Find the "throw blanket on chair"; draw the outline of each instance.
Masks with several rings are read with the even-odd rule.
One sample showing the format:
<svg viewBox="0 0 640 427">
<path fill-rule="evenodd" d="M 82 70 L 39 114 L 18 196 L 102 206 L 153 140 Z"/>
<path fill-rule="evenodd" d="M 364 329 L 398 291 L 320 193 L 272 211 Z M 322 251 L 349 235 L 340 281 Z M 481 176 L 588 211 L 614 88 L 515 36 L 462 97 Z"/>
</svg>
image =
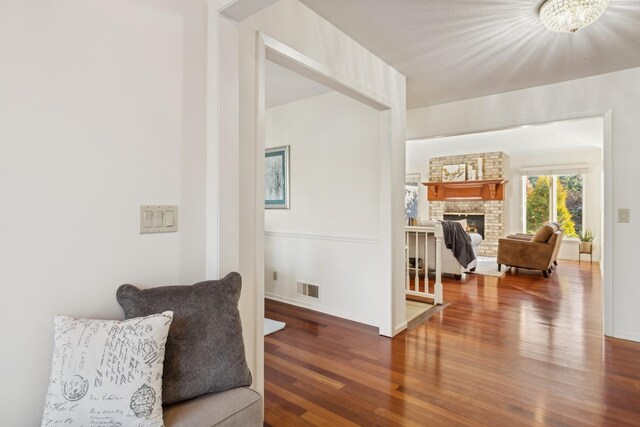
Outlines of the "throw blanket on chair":
<svg viewBox="0 0 640 427">
<path fill-rule="evenodd" d="M 465 268 L 476 258 L 472 246 L 470 237 L 459 222 L 445 220 L 440 221 L 443 227 L 444 240 L 446 248 L 451 250 L 453 254 L 460 264 Z"/>
</svg>

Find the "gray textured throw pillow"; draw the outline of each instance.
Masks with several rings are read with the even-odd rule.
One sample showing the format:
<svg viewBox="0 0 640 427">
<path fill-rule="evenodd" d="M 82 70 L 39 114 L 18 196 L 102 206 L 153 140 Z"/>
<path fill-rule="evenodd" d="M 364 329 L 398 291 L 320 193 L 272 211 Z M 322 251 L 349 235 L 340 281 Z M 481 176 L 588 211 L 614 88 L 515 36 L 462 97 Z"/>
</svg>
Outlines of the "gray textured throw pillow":
<svg viewBox="0 0 640 427">
<path fill-rule="evenodd" d="M 168 404 L 196 397 L 208 393 L 217 392 L 252 384 L 252 378 L 246 362 L 238 303 L 241 291 L 241 276 L 237 273 L 231 273 L 220 280 L 203 281 L 190 286 L 170 286 L 151 288 L 142 290 L 132 285 L 121 285 L 117 291 L 117 300 L 122 307 L 127 318 L 139 317 L 170 310 L 175 314 L 170 328 L 165 352 L 162 392 L 162 403 Z"/>
</svg>

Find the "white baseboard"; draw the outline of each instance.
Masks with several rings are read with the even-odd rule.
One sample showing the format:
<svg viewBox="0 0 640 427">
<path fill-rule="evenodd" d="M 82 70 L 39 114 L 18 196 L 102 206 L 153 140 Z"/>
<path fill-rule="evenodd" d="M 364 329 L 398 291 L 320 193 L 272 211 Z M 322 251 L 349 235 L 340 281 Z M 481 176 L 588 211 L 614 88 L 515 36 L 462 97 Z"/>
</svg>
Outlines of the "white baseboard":
<svg viewBox="0 0 640 427">
<path fill-rule="evenodd" d="M 640 342 L 640 334 L 631 332 L 621 331 L 614 331 L 614 334 L 610 337 L 615 338 L 622 339 L 636 342 Z"/>
<path fill-rule="evenodd" d="M 276 295 L 265 291 L 265 298 L 273 300 L 308 309 L 352 321 L 376 327 L 379 327 L 377 319 L 370 318 L 366 316 L 355 316 L 352 314 L 330 308 L 304 300 L 301 300 L 284 296 Z"/>
<path fill-rule="evenodd" d="M 406 329 L 407 329 L 408 325 L 406 321 L 404 322 L 394 328 L 393 332 L 393 336 L 395 336 Z"/>
</svg>

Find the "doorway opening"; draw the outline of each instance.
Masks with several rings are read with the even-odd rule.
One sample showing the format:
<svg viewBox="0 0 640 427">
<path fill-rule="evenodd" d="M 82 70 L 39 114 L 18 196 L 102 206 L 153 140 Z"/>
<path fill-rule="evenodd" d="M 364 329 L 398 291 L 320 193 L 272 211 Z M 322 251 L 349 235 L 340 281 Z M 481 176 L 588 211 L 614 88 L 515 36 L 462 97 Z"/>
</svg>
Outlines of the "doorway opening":
<svg viewBox="0 0 640 427">
<path fill-rule="evenodd" d="M 265 64 L 265 137 L 264 182 L 265 186 L 264 237 L 264 282 L 266 298 L 306 308 L 374 326 L 379 326 L 379 310 L 382 286 L 380 236 L 380 152 L 379 148 L 381 113 L 373 108 L 301 75 L 268 59 Z M 265 325 L 270 324 L 268 316 Z"/>
<path fill-rule="evenodd" d="M 392 279 L 393 263 L 401 260 L 392 250 L 392 222 L 401 219 L 392 215 L 390 182 L 393 168 L 388 165 L 392 159 L 384 156 L 391 148 L 391 110 L 385 103 L 357 89 L 358 85 L 350 82 L 302 54 L 263 34 L 259 34 L 257 62 L 257 103 L 255 160 L 256 191 L 265 201 L 256 217 L 256 252 L 257 279 L 262 278 L 264 296 L 378 327 L 381 335 L 393 336 L 393 292 Z M 287 91 L 274 92 L 267 84 L 277 85 L 277 81 L 286 82 Z M 306 93 L 313 95 L 296 101 L 295 91 Z M 270 191 L 278 188 L 284 189 L 281 194 Z"/>
<path fill-rule="evenodd" d="M 557 222 L 564 233 L 557 259 L 561 262 L 593 262 L 592 266 L 603 274 L 608 269 L 606 247 L 611 232 L 605 224 L 606 202 L 611 196 L 606 185 L 608 138 L 608 115 L 577 118 L 532 125 L 408 141 L 406 149 L 407 173 L 420 174 L 424 181 L 440 181 L 443 165 L 461 163 L 466 165 L 466 180 L 477 180 L 480 173 L 486 179 L 504 179 L 504 201 L 492 201 L 487 203 L 465 199 L 429 202 L 425 185 L 419 188 L 417 215 L 422 218 L 449 219 L 462 215 L 466 221 L 479 215 L 483 216 L 483 234 L 477 259 L 493 259 L 492 265 L 496 264 L 498 240 L 507 236 L 532 235 L 546 222 Z M 594 236 L 588 258 L 583 255 L 583 240 L 589 240 L 589 235 Z M 605 305 L 607 300 L 607 286 L 605 281 Z"/>
</svg>

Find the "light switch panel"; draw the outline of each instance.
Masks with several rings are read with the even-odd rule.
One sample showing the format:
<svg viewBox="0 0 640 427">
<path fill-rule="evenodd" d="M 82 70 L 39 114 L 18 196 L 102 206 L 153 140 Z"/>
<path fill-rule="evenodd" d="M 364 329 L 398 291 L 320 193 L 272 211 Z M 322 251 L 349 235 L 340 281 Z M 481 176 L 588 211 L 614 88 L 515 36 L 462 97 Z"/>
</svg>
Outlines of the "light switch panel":
<svg viewBox="0 0 640 427">
<path fill-rule="evenodd" d="M 144 205 L 140 207 L 140 234 L 160 233 L 173 232 L 177 231 L 177 205 Z"/>
<path fill-rule="evenodd" d="M 153 211 L 149 210 L 144 210 L 142 214 L 142 221 L 143 225 L 141 225 L 145 228 L 148 228 L 153 226 Z"/>
<path fill-rule="evenodd" d="M 168 227 L 173 227 L 174 225 L 174 215 L 173 211 L 166 211 L 164 217 L 164 225 Z"/>
<path fill-rule="evenodd" d="M 164 226 L 164 211 L 162 210 L 156 210 L 154 213 L 154 227 L 160 227 Z"/>
<path fill-rule="evenodd" d="M 630 223 L 630 209 L 624 208 L 619 208 L 618 211 L 618 223 Z"/>
</svg>

